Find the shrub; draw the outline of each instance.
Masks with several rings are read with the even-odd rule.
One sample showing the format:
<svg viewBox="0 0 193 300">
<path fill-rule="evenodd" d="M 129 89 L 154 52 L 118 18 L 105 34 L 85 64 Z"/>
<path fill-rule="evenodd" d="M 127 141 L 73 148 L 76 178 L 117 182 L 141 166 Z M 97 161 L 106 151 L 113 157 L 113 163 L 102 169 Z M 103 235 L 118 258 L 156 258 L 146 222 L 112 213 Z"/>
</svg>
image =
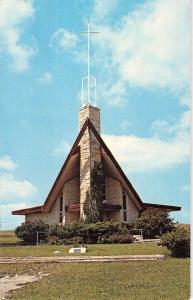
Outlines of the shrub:
<svg viewBox="0 0 193 300">
<path fill-rule="evenodd" d="M 133 236 L 129 234 L 124 234 L 114 233 L 114 234 L 110 236 L 104 235 L 99 237 L 98 242 L 98 243 L 103 244 L 129 244 L 133 242 L 134 240 Z"/>
<path fill-rule="evenodd" d="M 129 231 L 126 225 L 116 222 L 111 222 L 113 221 L 110 222 L 98 222 L 93 224 L 85 223 L 80 223 L 68 224 L 64 226 L 56 225 L 54 225 L 50 226 L 49 231 L 49 241 L 52 243 L 62 243 L 60 242 L 66 243 L 68 239 L 69 240 L 70 240 L 75 237 L 79 237 L 82 238 L 83 242 L 87 244 L 90 243 L 97 243 L 100 236 L 106 236 L 108 237 L 116 233 L 119 234 L 129 234 Z"/>
<path fill-rule="evenodd" d="M 74 245 L 75 247 L 79 245 L 80 244 L 84 244 L 83 238 L 78 236 L 74 237 L 70 239 L 68 239 L 65 241 L 64 242 L 65 245 Z"/>
<path fill-rule="evenodd" d="M 41 234 L 41 238 L 44 239 L 46 239 L 47 238 L 49 225 L 40 220 L 38 220 L 33 222 L 29 221 L 22 223 L 22 225 L 17 227 L 15 230 L 15 233 L 19 239 L 21 239 L 25 242 L 31 244 L 35 244 L 37 239 L 37 231 L 43 232 Z"/>
<path fill-rule="evenodd" d="M 148 209 L 144 211 L 143 211 L 140 217 L 136 220 L 135 227 L 135 228 L 144 230 L 143 231 L 143 237 L 146 238 L 153 238 L 158 237 L 167 232 L 171 232 L 174 228 L 173 220 L 169 217 L 169 213 L 167 211 L 158 209 Z"/>
<path fill-rule="evenodd" d="M 171 255 L 175 257 L 189 257 L 190 255 L 190 233 L 187 229 L 179 227 L 178 226 L 175 230 L 169 233 L 167 233 L 161 236 L 161 240 L 159 244 L 160 245 L 164 247 L 165 247 L 171 251 Z"/>
</svg>

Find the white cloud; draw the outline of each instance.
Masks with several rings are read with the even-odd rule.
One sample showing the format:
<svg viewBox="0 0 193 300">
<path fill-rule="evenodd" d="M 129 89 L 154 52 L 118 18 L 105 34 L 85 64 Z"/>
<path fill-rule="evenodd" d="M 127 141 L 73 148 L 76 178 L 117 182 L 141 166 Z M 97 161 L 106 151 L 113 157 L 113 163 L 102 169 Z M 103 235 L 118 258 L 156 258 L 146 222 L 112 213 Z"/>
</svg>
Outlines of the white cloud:
<svg viewBox="0 0 193 300">
<path fill-rule="evenodd" d="M 16 203 L 18 204 L 13 203 L 10 203 L 6 204 L 2 204 L 0 205 L 2 213 L 5 211 L 9 211 L 11 212 L 13 210 L 17 210 L 21 209 L 26 208 L 28 207 L 26 203 Z"/>
<path fill-rule="evenodd" d="M 18 204 L 13 203 L 10 203 L 6 204 L 1 204 L 0 207 L 0 226 L 2 230 L 14 229 L 23 222 L 24 222 L 24 216 L 13 216 L 12 213 L 13 210 L 17 210 L 25 208 L 27 208 L 27 207 L 26 203 L 16 203 Z"/>
<path fill-rule="evenodd" d="M 125 105 L 125 100 L 127 93 L 125 84 L 120 80 L 117 81 L 113 83 L 111 80 L 108 81 L 101 84 L 100 85 L 100 89 L 98 93 L 100 99 L 105 99 L 106 101 L 109 105 L 117 107 L 117 106 L 122 107 Z M 111 78 L 111 77 L 112 76 L 108 77 Z"/>
<path fill-rule="evenodd" d="M 45 72 L 43 75 L 38 78 L 38 81 L 42 83 L 52 83 L 53 81 L 53 77 L 51 73 L 49 72 Z"/>
<path fill-rule="evenodd" d="M 188 192 L 190 190 L 190 186 L 188 185 L 184 185 L 182 188 L 183 193 L 184 192 Z"/>
<path fill-rule="evenodd" d="M 155 137 L 151 138 L 143 138 L 135 136 L 121 136 L 103 135 L 104 140 L 107 144 L 109 148 L 120 163 L 127 172 L 140 172 L 158 170 L 162 170 L 175 167 L 187 161 L 188 161 L 190 153 L 189 148 L 188 142 L 181 137 L 174 139 L 170 141 L 165 141 Z"/>
<path fill-rule="evenodd" d="M 162 120 L 154 124 L 154 135 L 148 138 L 135 136 L 134 135 L 128 136 L 124 135 L 120 136 L 108 135 L 103 135 L 104 140 L 109 148 L 122 166 L 126 172 L 144 172 L 156 170 L 163 170 L 175 167 L 190 160 L 190 146 L 188 129 L 189 127 L 189 112 L 185 112 L 177 122 L 171 124 L 166 121 Z"/>
<path fill-rule="evenodd" d="M 3 169 L 9 171 L 13 171 L 16 167 L 17 166 L 12 159 L 8 156 L 2 156 L 4 157 L 0 157 L 0 169 Z"/>
<path fill-rule="evenodd" d="M 62 28 L 59 28 L 56 32 L 55 31 L 51 37 L 50 41 L 49 46 L 54 48 L 58 51 L 64 50 L 68 49 L 68 50 L 73 48 L 76 46 L 78 39 L 77 35 L 74 33 L 68 31 Z"/>
<path fill-rule="evenodd" d="M 0 174 L 0 199 L 5 200 L 7 199 L 11 199 L 17 201 L 19 197 L 24 198 L 34 195 L 37 191 L 37 189 L 33 184 L 26 180 L 21 181 L 16 179 L 13 175 L 9 174 Z"/>
<path fill-rule="evenodd" d="M 63 155 L 61 156 L 67 155 L 70 150 L 71 146 L 70 145 L 67 141 L 63 141 L 59 143 L 54 149 L 53 154 L 54 156 L 58 156 Z"/>
<path fill-rule="evenodd" d="M 121 123 L 121 128 L 124 130 L 129 128 L 130 126 L 130 122 L 129 122 L 126 120 Z"/>
<path fill-rule="evenodd" d="M 126 89 L 130 86 L 145 88 L 166 88 L 175 92 L 184 90 L 188 84 L 189 44 L 189 22 L 190 18 L 189 14 L 190 2 L 187 0 L 182 1 L 170 0 L 157 0 L 153 1 L 147 1 L 143 4 L 137 6 L 135 10 L 127 15 L 122 17 L 118 23 L 113 23 L 113 26 L 106 25 L 101 25 L 101 21 L 96 4 L 93 14 L 93 22 L 92 27 L 97 29 L 100 33 L 94 41 L 98 49 L 96 57 L 100 66 L 103 65 L 106 69 L 107 75 L 111 74 L 112 82 L 118 82 L 121 87 Z M 117 89 L 119 101 L 116 104 L 126 100 L 119 100 L 126 94 L 121 95 Z M 108 86 L 107 88 L 104 94 L 108 93 Z"/>
<path fill-rule="evenodd" d="M 181 97 L 179 103 L 180 101 L 180 105 L 190 107 L 190 99 L 187 97 Z"/>
<path fill-rule="evenodd" d="M 108 17 L 108 15 L 114 11 L 118 3 L 118 0 L 107 0 L 109 1 L 103 0 L 95 0 L 93 4 L 93 13 L 95 17 L 98 21 L 101 20 L 103 20 Z"/>
<path fill-rule="evenodd" d="M 35 11 L 33 5 L 33 1 L 23 0 L 2 0 L 0 3 L 0 52 L 10 55 L 12 61 L 11 66 L 14 71 L 21 72 L 25 71 L 29 66 L 29 62 L 30 58 L 34 55 L 36 51 L 34 47 L 26 45 L 21 41 L 22 31 L 23 31 L 24 23 L 28 18 L 33 16 Z"/>
<path fill-rule="evenodd" d="M 164 136 L 173 134 L 180 135 L 184 134 L 182 135 L 188 134 L 188 131 L 190 127 L 190 111 L 186 111 L 181 115 L 180 119 L 175 121 L 176 122 L 169 120 L 170 121 L 166 120 L 159 119 L 152 123 L 151 129 L 156 136 L 159 136 L 164 135 Z"/>
</svg>

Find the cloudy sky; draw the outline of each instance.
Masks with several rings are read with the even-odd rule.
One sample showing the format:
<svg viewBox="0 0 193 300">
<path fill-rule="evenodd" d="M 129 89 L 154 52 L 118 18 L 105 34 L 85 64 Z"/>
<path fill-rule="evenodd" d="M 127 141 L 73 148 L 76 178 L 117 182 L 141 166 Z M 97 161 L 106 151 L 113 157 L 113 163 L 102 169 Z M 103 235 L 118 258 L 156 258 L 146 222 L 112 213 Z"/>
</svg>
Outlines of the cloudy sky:
<svg viewBox="0 0 193 300">
<path fill-rule="evenodd" d="M 159 203 L 182 206 L 182 211 L 171 214 L 175 219 L 185 223 L 189 222 L 189 166 L 190 162 L 189 127 L 190 121 L 189 114 L 190 106 L 188 69 L 189 59 L 189 0 L 154 0 L 150 1 L 136 0 L 76 0 L 72 1 L 50 0 L 1 0 L 0 5 L 0 62 L 1 66 L 0 79 L 0 181 L 1 225 L 3 229 L 15 228 L 24 218 L 17 216 L 11 216 L 10 210 L 39 205 L 43 203 L 78 132 L 78 113 L 81 106 L 81 79 L 87 73 L 86 56 L 87 38 L 79 32 L 86 30 L 87 19 L 89 15 L 91 30 L 101 32 L 91 37 L 91 73 L 97 77 L 97 102 L 101 110 L 103 138 L 118 161 L 144 202 Z"/>
</svg>

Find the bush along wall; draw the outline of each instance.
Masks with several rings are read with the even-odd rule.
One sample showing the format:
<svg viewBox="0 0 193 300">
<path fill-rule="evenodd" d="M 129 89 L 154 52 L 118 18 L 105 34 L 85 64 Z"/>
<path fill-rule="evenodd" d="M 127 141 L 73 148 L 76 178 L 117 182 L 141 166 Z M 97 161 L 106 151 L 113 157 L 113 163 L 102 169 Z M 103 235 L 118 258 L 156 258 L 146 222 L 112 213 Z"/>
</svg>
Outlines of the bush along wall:
<svg viewBox="0 0 193 300">
<path fill-rule="evenodd" d="M 17 227 L 15 230 L 15 233 L 17 237 L 25 242 L 25 243 L 30 244 L 36 244 L 37 238 L 37 231 L 40 232 L 41 232 L 41 238 L 46 240 L 48 236 L 49 225 L 40 220 L 38 220 L 33 222 L 29 221 L 22 223 L 22 225 Z"/>
<path fill-rule="evenodd" d="M 165 234 L 161 236 L 161 240 L 159 244 L 171 251 L 171 255 L 175 257 L 189 257 L 190 255 L 190 231 L 184 228 L 180 227 L 178 227 L 173 231 Z"/>
<path fill-rule="evenodd" d="M 57 224 L 51 225 L 46 224 L 40 220 L 32 222 L 30 221 L 24 223 L 16 228 L 15 232 L 18 238 L 23 240 L 27 244 L 36 244 L 37 236 L 37 231 L 42 233 L 42 238 L 48 242 L 52 244 L 80 244 L 109 243 L 130 243 L 133 241 L 133 237 L 129 233 L 130 226 L 125 224 L 120 223 L 111 221 L 107 222 L 87 223 L 83 223 L 83 222 L 71 224 L 67 224 L 63 226 Z"/>
<path fill-rule="evenodd" d="M 174 225 L 173 220 L 169 217 L 169 213 L 167 211 L 159 209 L 151 208 L 153 209 L 148 209 L 142 212 L 141 216 L 136 220 L 134 228 L 138 229 L 142 229 L 143 231 L 143 237 L 146 238 L 156 238 L 161 236 L 161 235 L 165 233 L 170 232 L 174 229 Z"/>
<path fill-rule="evenodd" d="M 81 223 L 77 223 L 65 225 L 66 226 L 54 225 L 50 226 L 49 230 L 48 239 L 50 243 L 55 244 L 67 244 L 82 243 L 86 244 L 95 243 L 120 243 L 131 243 L 133 240 L 132 236 L 129 233 L 129 227 L 124 224 L 119 223 L 115 222 L 98 222 L 93 224 Z"/>
</svg>

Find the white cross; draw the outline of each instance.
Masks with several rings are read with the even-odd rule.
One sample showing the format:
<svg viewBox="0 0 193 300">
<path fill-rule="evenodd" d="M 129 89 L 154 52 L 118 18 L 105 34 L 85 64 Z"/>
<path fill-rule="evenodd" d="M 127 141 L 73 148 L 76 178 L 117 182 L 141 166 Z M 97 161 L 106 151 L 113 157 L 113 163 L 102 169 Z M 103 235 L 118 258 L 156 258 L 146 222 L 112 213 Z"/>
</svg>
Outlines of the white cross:
<svg viewBox="0 0 193 300">
<path fill-rule="evenodd" d="M 88 99 L 89 105 L 90 103 L 90 34 L 95 34 L 100 33 L 95 31 L 90 31 L 90 27 L 89 20 L 88 18 L 87 32 L 82 32 L 80 33 L 87 34 L 87 52 L 88 68 L 87 70 L 88 74 Z"/>
</svg>

